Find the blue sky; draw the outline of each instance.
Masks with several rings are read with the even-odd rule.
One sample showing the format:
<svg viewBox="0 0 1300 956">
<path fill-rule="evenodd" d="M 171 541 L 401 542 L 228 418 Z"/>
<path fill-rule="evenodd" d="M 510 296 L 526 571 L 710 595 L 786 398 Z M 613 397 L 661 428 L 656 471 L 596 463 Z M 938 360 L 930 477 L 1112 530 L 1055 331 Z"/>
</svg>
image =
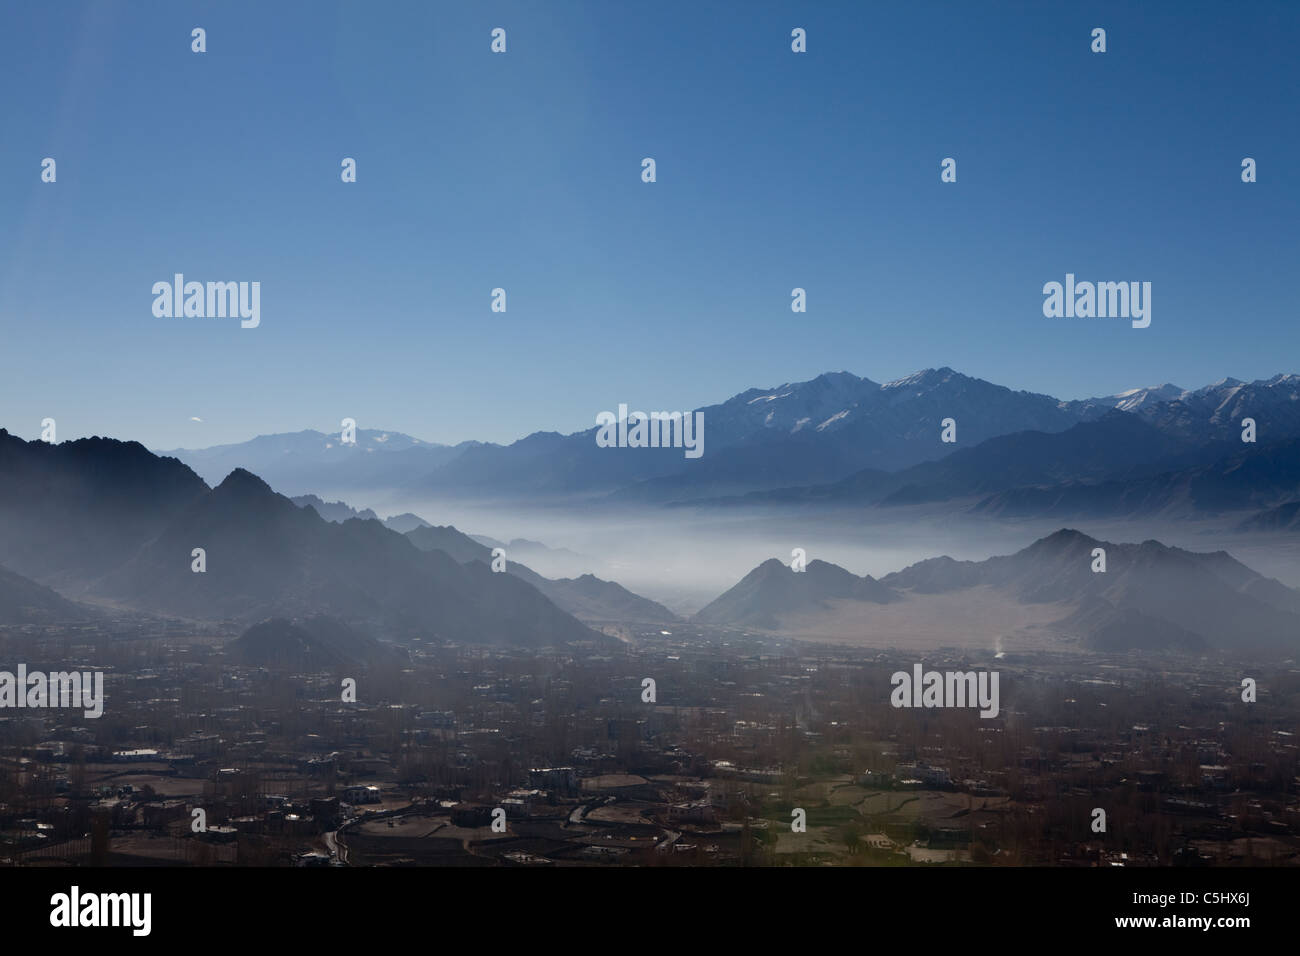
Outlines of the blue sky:
<svg viewBox="0 0 1300 956">
<path fill-rule="evenodd" d="M 512 440 L 535 430 L 577 431 L 617 406 L 691 409 L 741 391 L 844 369 L 881 381 L 942 364 L 1001 384 L 1073 398 L 1168 381 L 1192 388 L 1228 375 L 1247 380 L 1300 369 L 1295 300 L 1300 188 L 1296 177 L 1300 4 L 852 3 L 183 3 L 8 4 L 0 16 L 0 117 L 0 425 L 31 439 L 45 416 L 59 421 L 59 439 L 105 433 L 158 447 L 197 447 L 304 428 L 336 429 L 341 417 L 435 441 Z M 1121 319 L 1044 319 L 1041 286 L 1070 272 L 1082 279 L 1152 282 L 1152 326 L 1138 331 Z M 151 286 L 178 271 L 195 280 L 261 282 L 261 327 L 245 330 L 233 319 L 155 318 Z M 958 183 L 940 183 L 940 159 L 957 158 Z M 357 158 L 358 183 L 339 182 L 342 157 Z M 508 53 L 490 53 L 490 30 L 507 29 Z M 790 289 L 807 289 L 808 313 L 790 312 Z M 1258 183 L 1239 181 L 1244 156 L 1258 160 Z M 1090 53 L 1090 30 L 1107 29 L 1108 52 Z M 39 182 L 43 157 L 58 160 L 58 182 Z M 208 53 L 190 52 L 192 27 L 206 28 Z M 793 27 L 807 29 L 808 53 L 789 51 Z M 508 312 L 490 312 L 490 290 L 506 288 Z M 656 158 L 658 182 L 641 183 L 640 160 Z"/>
</svg>

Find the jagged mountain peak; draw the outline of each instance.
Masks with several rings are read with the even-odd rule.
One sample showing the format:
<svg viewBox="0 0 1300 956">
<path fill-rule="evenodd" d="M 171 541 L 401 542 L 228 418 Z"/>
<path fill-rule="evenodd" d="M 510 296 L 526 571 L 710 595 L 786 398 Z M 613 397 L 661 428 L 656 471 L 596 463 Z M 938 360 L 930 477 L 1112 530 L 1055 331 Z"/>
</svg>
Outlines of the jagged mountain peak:
<svg viewBox="0 0 1300 956">
<path fill-rule="evenodd" d="M 224 495 L 237 494 L 275 494 L 273 490 L 263 479 L 243 468 L 236 468 L 230 472 L 222 482 L 213 490 Z"/>
</svg>

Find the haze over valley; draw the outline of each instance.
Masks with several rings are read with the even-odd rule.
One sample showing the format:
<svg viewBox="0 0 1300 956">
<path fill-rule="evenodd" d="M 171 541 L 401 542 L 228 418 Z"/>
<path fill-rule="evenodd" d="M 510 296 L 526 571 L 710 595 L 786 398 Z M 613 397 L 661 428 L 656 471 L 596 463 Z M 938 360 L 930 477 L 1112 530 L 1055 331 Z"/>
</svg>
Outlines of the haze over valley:
<svg viewBox="0 0 1300 956">
<path fill-rule="evenodd" d="M 373 626 L 388 640 L 436 624 L 452 639 L 560 643 L 628 625 L 689 619 L 808 639 L 880 646 L 992 646 L 998 642 L 1088 647 L 1105 631 L 1108 648 L 1152 644 L 1137 633 L 1148 618 L 1111 619 L 1141 610 L 1080 605 L 1094 578 L 1084 566 L 1071 589 L 1047 603 L 981 587 L 963 595 L 900 592 L 871 606 L 834 593 L 814 607 L 785 607 L 781 615 L 718 616 L 718 602 L 762 566 L 774 576 L 752 585 L 773 600 L 798 548 L 811 563 L 804 584 L 828 567 L 873 581 L 897 580 L 934 558 L 976 563 L 1058 540 L 1066 528 L 1112 550 L 1146 541 L 1170 554 L 1224 551 L 1283 590 L 1300 586 L 1300 547 L 1288 528 L 1300 490 L 1300 375 L 1283 375 L 1250 384 L 1229 379 L 1192 391 L 1168 385 L 1072 403 L 1004 388 L 943 368 L 881 385 L 843 372 L 746 393 L 702 409 L 711 453 L 694 462 L 669 449 L 600 449 L 591 430 L 569 436 L 536 434 L 506 447 L 472 442 L 449 449 L 378 429 L 357 429 L 355 443 L 319 432 L 264 436 L 239 445 L 151 454 L 136 444 L 93 438 L 52 447 L 3 436 L 10 527 L 0 544 L 0 565 L 76 600 L 208 621 L 329 613 Z M 1230 649 L 1226 635 L 1169 633 L 1152 642 L 1165 650 Z M 1198 589 L 1192 569 L 1171 569 L 1161 587 Z M 201 541 L 212 559 L 206 575 L 192 574 L 187 555 Z M 502 580 L 489 572 L 495 548 L 512 574 Z M 1271 631 L 1258 645 L 1285 650 L 1285 639 Z M 1242 419 L 1254 421 L 1255 441 L 1242 441 Z M 955 441 L 941 440 L 946 420 L 955 423 Z"/>
</svg>

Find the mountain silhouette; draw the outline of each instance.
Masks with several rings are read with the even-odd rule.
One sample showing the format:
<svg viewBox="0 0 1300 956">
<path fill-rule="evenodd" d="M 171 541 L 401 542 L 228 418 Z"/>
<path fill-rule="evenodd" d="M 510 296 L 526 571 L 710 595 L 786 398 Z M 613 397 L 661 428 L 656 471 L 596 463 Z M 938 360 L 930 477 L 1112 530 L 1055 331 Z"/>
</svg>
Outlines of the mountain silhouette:
<svg viewBox="0 0 1300 956">
<path fill-rule="evenodd" d="M 843 568 L 820 561 L 810 562 L 802 575 L 774 559 L 765 561 L 694 617 L 699 622 L 794 632 L 810 612 L 857 602 L 878 604 L 902 601 L 912 613 L 940 605 L 931 601 L 942 595 L 988 590 L 1022 606 L 1041 605 L 1060 609 L 1051 626 L 1056 633 L 1083 646 L 1104 650 L 1251 651 L 1291 655 L 1300 645 L 1300 592 L 1260 575 L 1223 552 L 1194 553 L 1149 540 L 1138 544 L 1117 544 L 1098 540 L 1074 529 L 1062 529 L 1013 554 L 976 561 L 960 561 L 944 556 L 924 560 L 879 579 L 859 578 Z M 941 631 L 958 634 L 964 625 L 959 612 L 949 610 Z M 1105 551 L 1106 571 L 1094 573 L 1095 551 Z"/>
<path fill-rule="evenodd" d="M 281 618 L 272 618 L 252 626 L 226 645 L 226 653 L 230 659 L 248 666 L 263 666 L 305 671 L 344 666 L 361 666 L 393 656 L 396 650 L 360 633 L 334 618 L 318 615 L 294 622 Z"/>
<path fill-rule="evenodd" d="M 592 639 L 594 634 L 517 577 L 492 574 L 486 567 L 461 564 L 441 551 L 421 551 L 405 537 L 375 521 L 355 519 L 336 524 L 274 492 L 264 481 L 243 469 L 235 469 L 220 485 L 191 505 L 150 542 L 96 585 L 100 594 L 135 605 L 191 618 L 244 620 L 323 613 L 354 621 L 370 621 L 396 639 L 420 635 L 443 640 L 540 646 Z M 190 568 L 193 548 L 204 548 L 207 571 L 196 574 Z"/>
<path fill-rule="evenodd" d="M 733 587 L 696 613 L 692 620 L 706 624 L 745 626 L 773 630 L 779 630 L 785 618 L 825 606 L 833 599 L 846 599 L 884 604 L 897 598 L 889 587 L 868 576 L 860 578 L 836 565 L 817 559 L 808 562 L 804 571 L 797 572 L 777 559 L 767 559 Z"/>
<path fill-rule="evenodd" d="M 926 369 L 883 384 L 842 371 L 825 373 L 810 380 L 748 390 L 698 410 L 634 408 L 628 411 L 701 411 L 705 421 L 705 454 L 686 460 L 682 448 L 609 449 L 596 446 L 594 427 L 570 434 L 539 431 L 507 445 L 469 441 L 453 446 L 434 445 L 394 432 L 358 430 L 356 444 L 342 445 L 337 436 L 313 431 L 261 436 L 248 442 L 173 453 L 212 481 L 240 466 L 266 477 L 278 488 L 304 494 L 322 488 L 398 489 L 407 494 L 461 497 L 571 497 L 608 499 L 610 503 L 704 501 L 766 491 L 791 498 L 790 488 L 816 488 L 811 498 L 846 496 L 902 504 L 1070 481 L 1119 479 L 1204 465 L 1229 453 L 1227 443 L 1239 440 L 1243 418 L 1255 419 L 1263 444 L 1300 438 L 1300 375 L 1284 374 L 1246 384 L 1230 378 L 1192 391 L 1168 384 L 1068 402 L 1047 395 L 1014 390 L 943 367 Z M 1022 436 L 945 470 L 898 473 L 970 450 L 992 438 Z M 1095 441 L 1093 456 L 1046 438 L 1100 419 L 1112 419 L 1107 432 L 1074 431 L 1076 442 Z M 950 417 L 957 422 L 957 444 L 940 442 L 942 422 Z M 1134 424 L 1127 430 L 1113 423 L 1116 415 Z M 611 395 L 606 411 L 616 410 L 620 397 Z"/>
<path fill-rule="evenodd" d="M 52 623 L 88 620 L 98 615 L 94 610 L 67 600 L 51 589 L 0 566 L 0 624 L 11 625 Z"/>
<path fill-rule="evenodd" d="M 562 609 L 583 621 L 655 624 L 676 622 L 679 618 L 666 607 L 634 593 L 614 582 L 605 581 L 589 573 L 576 578 L 548 579 L 508 556 L 513 552 L 506 549 L 506 572 L 522 579 L 534 587 Z M 424 525 L 407 532 L 406 537 L 424 551 L 441 550 L 459 562 L 476 562 L 489 568 L 492 562 L 492 549 L 451 526 Z"/>
<path fill-rule="evenodd" d="M 249 471 L 237 468 L 212 490 L 180 461 L 153 455 L 137 443 L 94 438 L 56 445 L 24 441 L 0 430 L 0 551 L 12 572 L 57 586 L 64 595 L 85 594 L 141 611 L 195 619 L 253 622 L 268 618 L 330 614 L 344 620 L 366 622 L 389 637 L 543 646 L 602 639 L 517 576 L 492 574 L 484 565 L 464 565 L 440 551 L 422 551 L 400 534 L 370 520 L 325 521 L 313 508 L 300 508 Z M 194 549 L 203 549 L 207 570 L 195 572 Z"/>
<path fill-rule="evenodd" d="M 379 520 L 377 514 L 370 509 L 357 510 L 340 501 L 328 502 L 313 494 L 291 497 L 294 504 L 300 507 L 312 507 L 322 518 L 332 522 L 341 522 L 353 517 L 369 520 Z"/>
<path fill-rule="evenodd" d="M 0 563 L 23 575 L 62 588 L 74 588 L 116 566 L 209 490 L 200 478 L 176 459 L 155 456 L 140 444 L 95 437 L 57 444 L 25 441 L 0 428 Z"/>
<path fill-rule="evenodd" d="M 882 578 L 882 583 L 902 592 L 934 594 L 983 586 L 995 588 L 1026 604 L 1068 603 L 1076 608 L 1057 625 L 1090 646 L 1112 649 L 1151 646 L 1150 621 L 1162 621 L 1160 643 L 1171 646 L 1292 652 L 1300 643 L 1300 593 L 1253 571 L 1224 552 L 1194 553 L 1149 540 L 1138 544 L 1116 544 L 1097 540 L 1073 529 L 1062 529 L 1014 554 L 973 562 L 940 558 L 923 561 Z M 1106 572 L 1093 572 L 1094 550 L 1105 551 Z"/>
<path fill-rule="evenodd" d="M 1113 479 L 1097 482 L 1070 481 L 1052 485 L 1013 488 L 987 496 L 972 507 L 973 512 L 986 515 L 1008 517 L 1141 516 L 1157 515 L 1180 516 L 1214 514 L 1249 509 L 1267 509 L 1293 500 L 1300 491 L 1300 439 L 1291 439 L 1271 444 L 1235 444 L 1233 453 L 1207 464 L 1123 480 Z"/>
</svg>

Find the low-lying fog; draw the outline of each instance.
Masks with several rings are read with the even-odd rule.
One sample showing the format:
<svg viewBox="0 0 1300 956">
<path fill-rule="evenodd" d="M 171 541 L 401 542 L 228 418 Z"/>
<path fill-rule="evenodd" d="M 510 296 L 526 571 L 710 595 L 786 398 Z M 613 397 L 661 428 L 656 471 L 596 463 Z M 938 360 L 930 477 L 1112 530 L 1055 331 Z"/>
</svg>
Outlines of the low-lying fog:
<svg viewBox="0 0 1300 956">
<path fill-rule="evenodd" d="M 1241 514 L 1204 522 L 1107 520 L 1005 520 L 965 515 L 950 505 L 822 511 L 798 508 L 756 510 L 634 506 L 624 509 L 603 502 L 589 507 L 523 507 L 476 501 L 399 498 L 387 493 L 363 494 L 352 492 L 316 492 L 327 500 L 342 500 L 357 509 L 369 507 L 382 517 L 409 511 L 436 525 L 452 524 L 464 533 L 490 536 L 506 543 L 518 538 L 539 542 L 558 553 L 532 551 L 519 559 L 547 577 L 572 577 L 588 572 L 616 582 L 685 616 L 697 611 L 769 557 L 790 563 L 792 548 L 804 548 L 808 560 L 821 559 L 876 578 L 926 558 L 944 555 L 971 561 L 1014 552 L 1062 527 L 1072 527 L 1094 537 L 1114 542 L 1138 542 L 1151 538 L 1192 551 L 1225 550 L 1254 570 L 1300 588 L 1300 541 L 1293 534 L 1245 535 L 1232 531 Z"/>
</svg>

